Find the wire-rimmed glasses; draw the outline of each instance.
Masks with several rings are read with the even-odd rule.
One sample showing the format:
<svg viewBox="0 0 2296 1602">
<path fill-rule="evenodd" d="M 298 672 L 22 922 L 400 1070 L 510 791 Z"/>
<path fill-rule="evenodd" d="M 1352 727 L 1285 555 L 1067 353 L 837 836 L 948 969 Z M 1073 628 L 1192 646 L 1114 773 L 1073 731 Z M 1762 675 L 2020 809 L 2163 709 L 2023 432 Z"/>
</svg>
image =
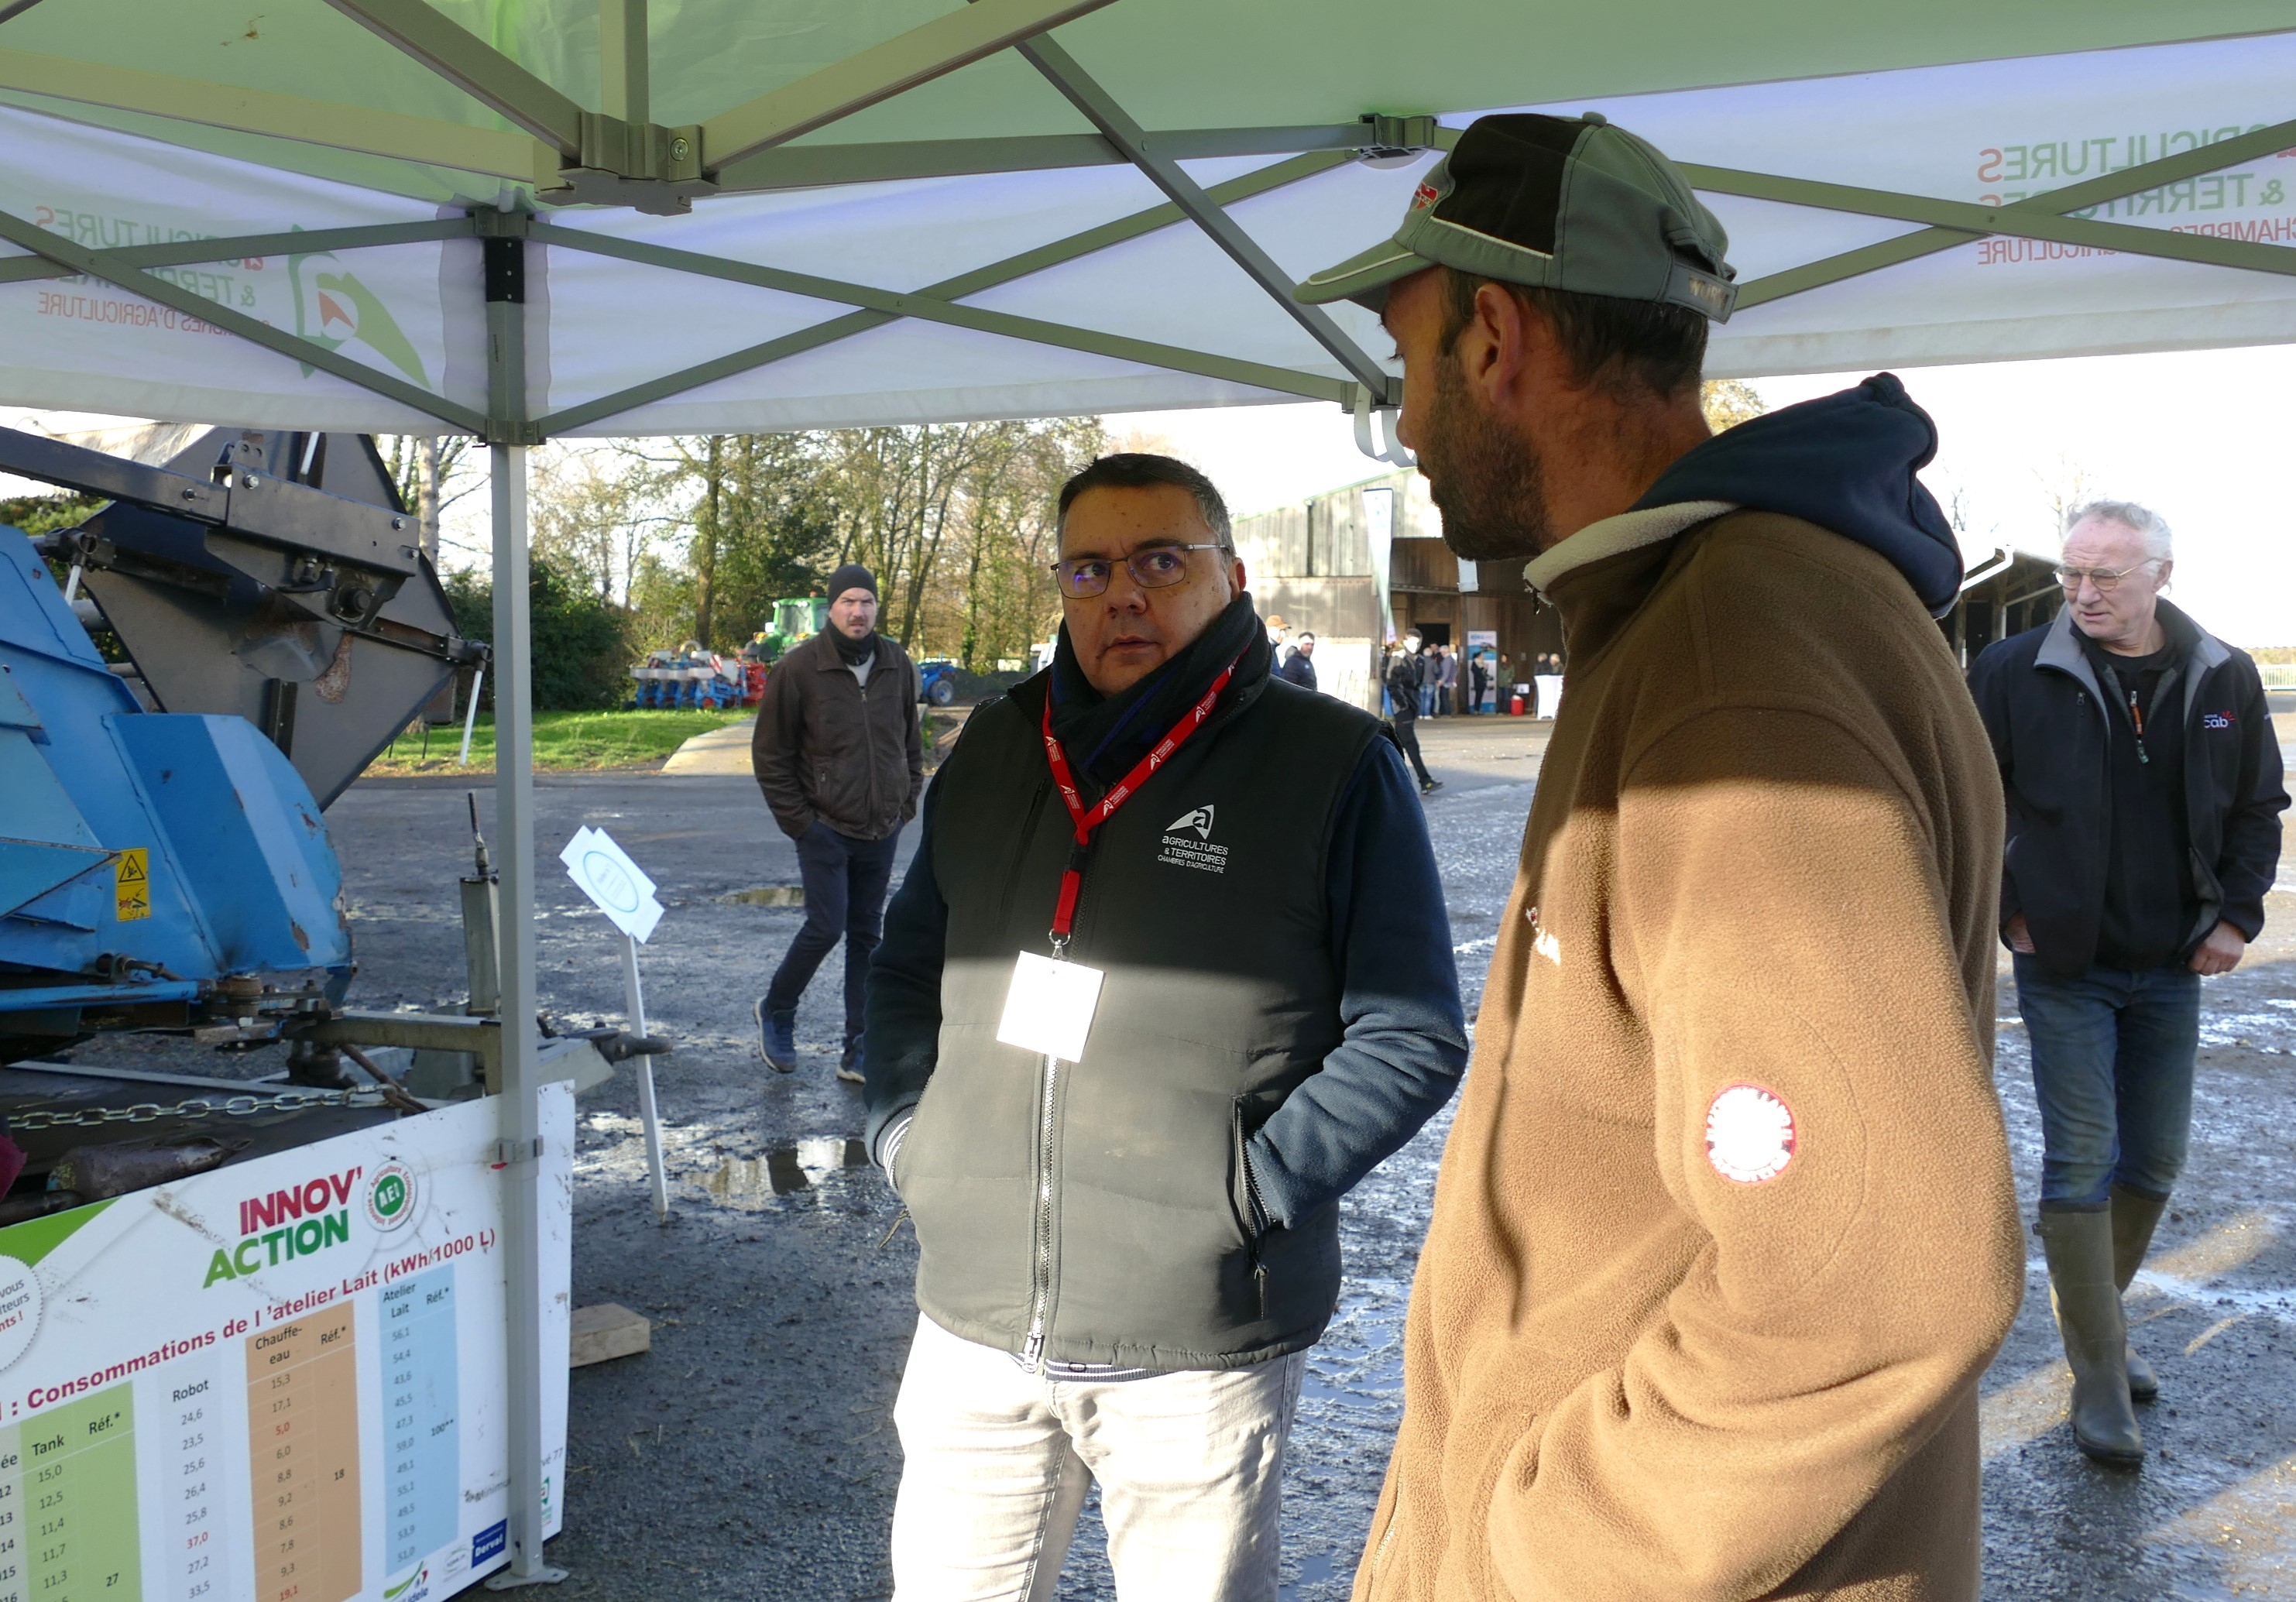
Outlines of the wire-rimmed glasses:
<svg viewBox="0 0 2296 1602">
<path fill-rule="evenodd" d="M 1187 552 L 1198 550 L 1228 550 L 1220 541 L 1192 544 L 1155 544 L 1140 547 L 1120 560 L 1136 584 L 1144 590 L 1168 587 L 1181 583 L 1187 576 Z M 1106 557 L 1090 556 L 1062 560 L 1050 566 L 1063 595 L 1084 600 L 1105 593 L 1118 562 Z"/>
<path fill-rule="evenodd" d="M 2126 576 L 2140 568 L 2155 565 L 2162 559 L 2147 559 L 2128 568 L 2117 570 L 2099 568 L 2079 568 L 2060 567 L 2054 569 L 2054 576 L 2061 586 L 2069 592 L 2078 592 L 2085 578 L 2101 593 L 2111 593 Z"/>
</svg>

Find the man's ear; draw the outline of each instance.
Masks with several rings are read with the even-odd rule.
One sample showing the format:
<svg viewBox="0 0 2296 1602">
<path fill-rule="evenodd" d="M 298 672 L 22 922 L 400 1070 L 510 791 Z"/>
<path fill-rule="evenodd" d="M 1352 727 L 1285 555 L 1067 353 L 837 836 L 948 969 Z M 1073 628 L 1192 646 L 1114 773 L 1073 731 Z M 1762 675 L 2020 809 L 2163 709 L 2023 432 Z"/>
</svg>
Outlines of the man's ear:
<svg viewBox="0 0 2296 1602">
<path fill-rule="evenodd" d="M 1483 390 L 1487 399 L 1496 399 L 1517 388 L 1526 373 L 1536 366 L 1552 338 L 1549 328 L 1502 284 L 1487 282 L 1477 288 L 1474 316 L 1461 331 L 1455 349 L 1469 386 Z"/>
<path fill-rule="evenodd" d="M 1242 593 L 1248 588 L 1247 575 L 1244 563 L 1238 558 L 1231 558 L 1229 565 L 1230 568 L 1231 595 Z"/>
</svg>

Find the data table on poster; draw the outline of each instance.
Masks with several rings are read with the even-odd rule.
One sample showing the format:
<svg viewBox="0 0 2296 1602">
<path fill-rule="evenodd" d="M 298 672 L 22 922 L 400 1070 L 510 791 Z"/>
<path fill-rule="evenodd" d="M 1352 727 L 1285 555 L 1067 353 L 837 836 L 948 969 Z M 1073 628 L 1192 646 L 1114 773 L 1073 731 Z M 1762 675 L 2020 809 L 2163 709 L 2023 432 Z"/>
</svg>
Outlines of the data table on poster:
<svg viewBox="0 0 2296 1602">
<path fill-rule="evenodd" d="M 396 1573 L 457 1537 L 461 1474 L 454 1268 L 447 1264 L 389 1286 L 380 1293 L 382 1350 L 383 1414 L 387 1457 L 389 1572 Z"/>
<path fill-rule="evenodd" d="M 229 1460 L 225 1424 L 226 1357 L 222 1351 L 209 1350 L 169 1364 L 166 1377 L 145 1392 L 146 1413 L 143 1451 L 160 1458 L 159 1534 L 168 1578 L 165 1593 L 155 1580 L 151 1592 L 171 1602 L 221 1602 L 231 1596 L 231 1543 L 226 1536 L 238 1515 L 239 1499 L 224 1467 Z"/>
<path fill-rule="evenodd" d="M 0 1602 L 133 1602 L 140 1596 L 140 1552 L 133 1406 L 128 1385 L 109 1387 L 0 1431 Z"/>
<path fill-rule="evenodd" d="M 353 1306 L 346 1304 L 250 1336 L 245 1342 L 256 1598 L 261 1602 L 343 1602 L 359 1592 L 362 1583 L 357 1367 Z"/>
</svg>

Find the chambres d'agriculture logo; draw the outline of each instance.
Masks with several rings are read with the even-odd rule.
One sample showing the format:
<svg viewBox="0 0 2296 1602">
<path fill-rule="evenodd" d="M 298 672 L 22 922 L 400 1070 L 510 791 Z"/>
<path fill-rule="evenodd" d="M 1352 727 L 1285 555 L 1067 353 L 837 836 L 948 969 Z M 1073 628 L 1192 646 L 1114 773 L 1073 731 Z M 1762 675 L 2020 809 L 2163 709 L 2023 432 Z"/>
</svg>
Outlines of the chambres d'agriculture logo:
<svg viewBox="0 0 2296 1602">
<path fill-rule="evenodd" d="M 414 1214 L 416 1182 L 414 1173 L 401 1162 L 389 1161 L 376 1171 L 366 1189 L 365 1210 L 370 1222 L 377 1230 L 390 1233 L 409 1223 Z"/>
<path fill-rule="evenodd" d="M 288 256 L 289 274 L 294 295 L 297 334 L 332 352 L 353 341 L 362 342 L 414 382 L 429 388 L 430 381 L 419 353 L 381 299 L 356 274 L 344 270 L 332 253 L 305 253 Z"/>
</svg>

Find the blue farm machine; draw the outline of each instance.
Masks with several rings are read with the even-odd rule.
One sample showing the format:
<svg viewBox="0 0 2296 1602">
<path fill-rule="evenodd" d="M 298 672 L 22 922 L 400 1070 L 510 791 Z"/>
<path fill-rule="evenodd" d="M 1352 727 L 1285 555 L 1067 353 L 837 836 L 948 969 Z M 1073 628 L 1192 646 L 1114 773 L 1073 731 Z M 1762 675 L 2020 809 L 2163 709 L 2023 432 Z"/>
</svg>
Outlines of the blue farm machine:
<svg viewBox="0 0 2296 1602">
<path fill-rule="evenodd" d="M 355 435 L 209 429 L 157 462 L 132 461 L 15 430 L 0 429 L 0 470 L 104 498 L 79 526 L 36 539 L 0 527 L 0 1107 L 16 1132 L 45 1125 L 24 1114 L 60 1099 L 91 1111 L 44 1135 L 20 1132 L 31 1181 L 111 1105 L 152 1102 L 153 1076 L 38 1064 L 95 1035 L 149 1031 L 242 1050 L 283 1048 L 287 1085 L 414 1110 L 489 1090 L 499 1055 L 492 880 L 484 861 L 463 886 L 470 1007 L 447 1017 L 359 1011 L 346 1005 L 354 970 L 352 934 L 324 811 L 420 707 L 483 659 L 485 647 L 460 639 L 437 576 L 369 439 Z M 631 1040 L 603 1031 L 545 1041 L 545 1076 L 597 1083 Z M 81 1198 L 27 1197 L 23 1183 L 0 1203 L 0 1223 Z M 283 1092 L 240 1099 L 280 1116 Z"/>
</svg>

